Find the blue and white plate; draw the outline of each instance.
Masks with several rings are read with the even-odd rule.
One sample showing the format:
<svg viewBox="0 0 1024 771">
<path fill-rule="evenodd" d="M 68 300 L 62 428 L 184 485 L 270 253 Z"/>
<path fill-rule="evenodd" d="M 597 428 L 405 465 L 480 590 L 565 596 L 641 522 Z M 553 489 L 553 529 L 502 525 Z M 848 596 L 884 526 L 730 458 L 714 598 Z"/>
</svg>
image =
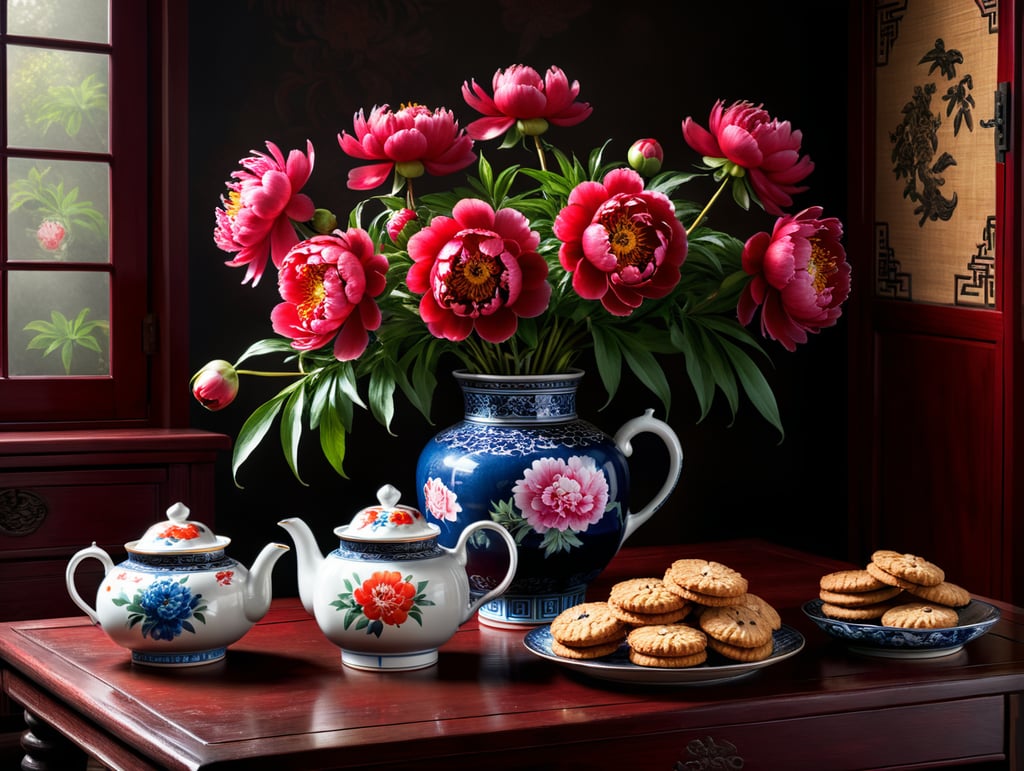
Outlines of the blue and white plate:
<svg viewBox="0 0 1024 771">
<path fill-rule="evenodd" d="M 774 651 L 768 658 L 757 662 L 731 662 L 709 651 L 709 662 L 701 665 L 683 668 L 667 668 L 639 666 L 629 661 L 628 647 L 625 643 L 614 653 L 598 659 L 580 660 L 561 657 L 552 652 L 550 625 L 542 625 L 531 630 L 525 635 L 524 642 L 528 650 L 540 657 L 554 662 L 569 669 L 600 679 L 624 683 L 637 683 L 659 685 L 706 685 L 735 680 L 752 674 L 760 669 L 780 662 L 796 654 L 804 647 L 805 641 L 800 632 L 785 625 L 773 633 Z"/>
<path fill-rule="evenodd" d="M 1001 618 L 999 609 L 988 603 L 974 599 L 965 607 L 958 609 L 959 624 L 954 627 L 935 629 L 913 629 L 884 626 L 878 623 L 859 623 L 830 618 L 821 612 L 822 600 L 816 599 L 803 604 L 803 612 L 828 634 L 847 643 L 849 650 L 868 655 L 893 658 L 934 658 L 949 655 L 960 651 L 964 645 L 986 633 Z"/>
</svg>

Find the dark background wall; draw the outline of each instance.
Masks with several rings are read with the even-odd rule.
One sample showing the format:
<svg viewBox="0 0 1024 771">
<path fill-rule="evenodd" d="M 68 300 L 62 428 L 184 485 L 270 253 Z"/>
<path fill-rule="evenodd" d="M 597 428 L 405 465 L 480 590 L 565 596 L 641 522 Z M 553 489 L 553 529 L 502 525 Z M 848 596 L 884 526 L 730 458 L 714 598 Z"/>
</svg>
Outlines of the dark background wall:
<svg viewBox="0 0 1024 771">
<path fill-rule="evenodd" d="M 464 0 L 191 0 L 190 5 L 190 342 L 193 370 L 213 358 L 235 359 L 251 341 L 270 336 L 269 311 L 278 300 L 273 272 L 255 289 L 240 284 L 244 271 L 223 266 L 225 255 L 213 245 L 214 209 L 238 160 L 272 140 L 285 150 L 314 142 L 317 163 L 308 191 L 317 204 L 345 214 L 362 196 L 344 187 L 351 162 L 335 140 L 359 109 L 413 102 L 452 109 L 463 126 L 478 116 L 460 98 L 461 83 L 472 78 L 489 87 L 494 71 L 518 62 L 543 72 L 553 64 L 578 81 L 595 113 L 579 127 L 550 130 L 548 141 L 582 156 L 611 137 L 610 154 L 623 155 L 634 139 L 650 135 L 663 142 L 667 166 L 685 170 L 699 160 L 681 139 L 680 120 L 691 115 L 704 125 L 716 99 L 762 102 L 772 115 L 788 120 L 804 133 L 803 149 L 817 163 L 807 192 L 798 197 L 795 208 L 823 204 L 826 215 L 843 217 L 846 203 L 847 46 L 845 1 L 596 3 L 589 0 L 483 2 Z M 747 403 L 733 425 L 724 404 L 699 425 L 697 405 L 678 360 L 670 421 L 686 453 L 681 482 L 663 509 L 635 534 L 629 543 L 678 542 L 756 536 L 843 557 L 846 529 L 846 329 L 843 320 L 792 355 L 773 342 L 765 343 L 776 367 L 771 373 L 787 432 L 783 443 Z M 241 490 L 234 485 L 226 455 L 219 474 L 217 511 L 195 514 L 234 539 L 233 556 L 248 562 L 264 542 L 288 539 L 275 522 L 293 514 L 309 521 L 325 547 L 333 544 L 332 529 L 375 500 L 376 488 L 390 481 L 415 505 L 414 474 L 419 448 L 433 432 L 460 419 L 462 397 L 443 374 L 430 425 L 411 409 L 398 412 L 391 436 L 367 414 L 359 415 L 349 445 L 345 480 L 335 475 L 321 458 L 314 438 L 299 457 L 306 487 L 294 480 L 272 436 L 240 472 Z M 580 414 L 610 433 L 657 401 L 641 387 L 627 382 L 612 405 L 602 411 L 603 392 L 595 374 L 583 386 Z M 281 380 L 245 378 L 236 404 L 217 414 L 193 407 L 193 426 L 235 436 L 247 414 L 281 387 Z M 664 461 L 656 439 L 634 441 L 634 510 L 661 485 Z M 727 201 L 717 204 L 712 220 L 743 238 L 771 227 L 775 220 L 756 209 L 744 215 Z M 534 159 L 491 142 L 479 146 L 496 166 Z M 294 593 L 294 563 L 286 558 L 274 574 L 278 593 Z M 705 201 L 707 184 L 689 195 Z"/>
</svg>

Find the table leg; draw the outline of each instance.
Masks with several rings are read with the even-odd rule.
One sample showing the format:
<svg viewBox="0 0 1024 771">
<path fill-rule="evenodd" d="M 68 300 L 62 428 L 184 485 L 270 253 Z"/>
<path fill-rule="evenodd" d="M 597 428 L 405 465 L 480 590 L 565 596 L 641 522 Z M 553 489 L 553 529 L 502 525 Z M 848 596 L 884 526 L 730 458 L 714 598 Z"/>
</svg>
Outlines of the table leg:
<svg viewBox="0 0 1024 771">
<path fill-rule="evenodd" d="M 27 729 L 21 736 L 21 746 L 25 753 L 21 763 L 21 771 L 56 771 L 85 769 L 87 764 L 87 756 L 69 740 L 30 712 L 26 710 L 23 714 Z"/>
</svg>

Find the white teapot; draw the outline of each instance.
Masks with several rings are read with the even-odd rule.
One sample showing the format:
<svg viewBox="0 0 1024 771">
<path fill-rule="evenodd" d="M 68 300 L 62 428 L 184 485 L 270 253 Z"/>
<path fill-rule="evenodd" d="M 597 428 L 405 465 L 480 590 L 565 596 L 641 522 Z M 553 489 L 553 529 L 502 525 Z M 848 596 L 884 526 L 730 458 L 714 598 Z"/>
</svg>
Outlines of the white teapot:
<svg viewBox="0 0 1024 771">
<path fill-rule="evenodd" d="M 116 566 L 107 552 L 94 543 L 73 555 L 65 571 L 67 589 L 73 601 L 118 644 L 130 650 L 133 663 L 158 666 L 184 666 L 210 663 L 224 658 L 227 646 L 239 640 L 268 611 L 272 597 L 271 575 L 273 566 L 290 547 L 279 543 L 267 543 L 249 570 L 224 554 L 230 539 L 216 535 L 201 523 L 188 521 L 189 509 L 179 502 L 167 509 L 168 519 L 151 526 L 141 538 L 125 545 L 129 558 Z M 99 588 L 94 608 L 83 599 L 75 584 L 75 571 L 86 559 L 96 559 L 104 565 L 105 576 Z"/>
<path fill-rule="evenodd" d="M 483 605 L 503 593 L 513 579 L 517 563 L 516 543 L 508 531 L 497 523 L 482 521 L 466 528 L 453 549 L 438 545 L 439 527 L 426 521 L 418 509 L 398 505 L 399 491 L 389 484 L 378 490 L 379 505 L 362 509 L 349 524 L 333 530 L 341 544 L 326 557 L 320 552 L 310 528 L 298 517 L 278 522 L 293 537 L 297 557 L 299 594 L 306 611 L 313 615 L 326 637 L 340 648 L 343 665 L 366 670 L 415 670 L 436 664 L 439 648 Z M 503 581 L 480 597 L 472 598 L 466 569 L 468 540 L 479 529 L 490 529 L 500 536 L 509 550 L 509 565 Z"/>
</svg>

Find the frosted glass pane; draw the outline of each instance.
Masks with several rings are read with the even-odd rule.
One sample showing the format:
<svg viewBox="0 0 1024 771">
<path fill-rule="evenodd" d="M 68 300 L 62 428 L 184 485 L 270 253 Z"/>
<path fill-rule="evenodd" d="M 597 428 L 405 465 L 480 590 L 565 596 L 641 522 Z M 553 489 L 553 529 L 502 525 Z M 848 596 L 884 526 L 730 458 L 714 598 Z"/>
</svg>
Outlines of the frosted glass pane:
<svg viewBox="0 0 1024 771">
<path fill-rule="evenodd" d="M 109 19 L 108 0 L 7 0 L 8 30 L 9 34 L 103 43 L 109 42 Z"/>
<path fill-rule="evenodd" d="M 30 260 L 105 263 L 110 261 L 109 222 L 109 165 L 104 163 L 10 159 L 8 163 L 8 259 L 14 261 Z"/>
<path fill-rule="evenodd" d="M 110 284 L 108 274 L 101 273 L 12 270 L 9 275 L 8 300 L 9 321 L 8 342 L 9 375 L 14 376 L 100 376 L 110 374 L 109 352 Z"/>
<path fill-rule="evenodd" d="M 15 147 L 106 152 L 109 146 L 109 57 L 105 55 L 10 45 L 7 50 L 8 77 L 7 90 L 8 145 Z"/>
</svg>

